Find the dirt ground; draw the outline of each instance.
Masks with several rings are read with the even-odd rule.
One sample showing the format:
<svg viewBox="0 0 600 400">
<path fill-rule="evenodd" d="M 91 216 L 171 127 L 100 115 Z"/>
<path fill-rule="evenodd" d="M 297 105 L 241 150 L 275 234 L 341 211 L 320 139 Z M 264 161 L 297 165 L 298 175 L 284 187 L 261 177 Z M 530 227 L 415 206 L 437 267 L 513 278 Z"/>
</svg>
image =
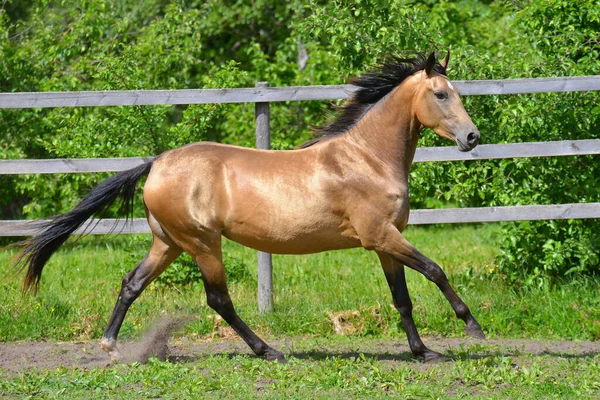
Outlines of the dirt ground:
<svg viewBox="0 0 600 400">
<path fill-rule="evenodd" d="M 511 356 L 529 360 L 532 356 L 585 357 L 593 357 L 600 354 L 600 342 L 579 341 L 494 339 L 478 340 L 462 338 L 430 338 L 424 338 L 425 343 L 432 349 L 442 352 L 450 358 L 464 357 L 466 351 L 469 357 L 477 358 L 498 355 Z M 32 367 L 44 369 L 52 369 L 60 366 L 87 369 L 110 366 L 110 361 L 97 342 L 77 342 L 61 343 L 39 342 L 17 342 L 15 343 L 0 343 L 0 369 L 11 375 Z M 351 338 L 341 343 L 324 339 L 319 345 L 319 341 L 297 338 L 269 341 L 272 346 L 281 350 L 288 356 L 304 359 L 319 359 L 327 357 L 354 357 L 360 354 L 394 364 L 405 363 L 417 367 L 425 367 L 422 362 L 414 359 L 404 341 L 392 339 L 368 340 L 359 339 L 354 343 Z M 168 341 L 155 335 L 138 342 L 125 342 L 121 344 L 125 362 L 142 361 L 153 355 L 177 363 L 188 363 L 201 362 L 202 358 L 217 354 L 235 355 L 240 354 L 252 354 L 243 341 L 218 339 L 206 341 L 194 341 L 184 338 Z"/>
</svg>

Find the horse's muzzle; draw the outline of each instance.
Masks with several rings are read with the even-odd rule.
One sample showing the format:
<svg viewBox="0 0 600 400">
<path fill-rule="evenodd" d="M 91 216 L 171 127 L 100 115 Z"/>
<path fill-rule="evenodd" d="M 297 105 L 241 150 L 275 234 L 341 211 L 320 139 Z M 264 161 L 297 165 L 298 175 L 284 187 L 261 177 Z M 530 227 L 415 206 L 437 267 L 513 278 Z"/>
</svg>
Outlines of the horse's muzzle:
<svg viewBox="0 0 600 400">
<path fill-rule="evenodd" d="M 466 152 L 470 151 L 476 147 L 479 143 L 480 139 L 480 134 L 477 130 L 473 130 L 475 131 L 472 131 L 466 135 L 466 139 L 465 141 L 461 140 L 457 137 L 456 141 L 458 145 L 459 151 Z"/>
</svg>

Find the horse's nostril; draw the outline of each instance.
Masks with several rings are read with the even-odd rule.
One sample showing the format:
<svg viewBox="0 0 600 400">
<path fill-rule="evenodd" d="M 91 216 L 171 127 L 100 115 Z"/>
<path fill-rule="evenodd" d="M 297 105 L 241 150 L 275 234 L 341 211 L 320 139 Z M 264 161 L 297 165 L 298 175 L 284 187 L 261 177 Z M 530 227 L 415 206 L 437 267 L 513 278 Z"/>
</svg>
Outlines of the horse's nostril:
<svg viewBox="0 0 600 400">
<path fill-rule="evenodd" d="M 477 144 L 479 140 L 480 136 L 479 133 L 474 132 L 470 132 L 467 137 L 467 141 L 469 145 Z"/>
</svg>

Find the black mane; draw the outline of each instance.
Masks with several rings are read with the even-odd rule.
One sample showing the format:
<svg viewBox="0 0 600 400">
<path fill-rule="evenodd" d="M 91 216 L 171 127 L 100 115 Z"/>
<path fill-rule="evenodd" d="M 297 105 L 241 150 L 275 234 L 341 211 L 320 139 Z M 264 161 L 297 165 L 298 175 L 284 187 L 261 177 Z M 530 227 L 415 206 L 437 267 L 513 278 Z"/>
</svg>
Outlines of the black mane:
<svg viewBox="0 0 600 400">
<path fill-rule="evenodd" d="M 370 108 L 399 85 L 407 78 L 417 72 L 425 69 L 427 57 L 421 53 L 415 53 L 414 55 L 404 58 L 393 56 L 388 56 L 382 65 L 369 72 L 351 80 L 350 83 L 360 88 L 352 94 L 350 101 L 342 109 L 341 115 L 329 124 L 315 128 L 315 133 L 320 136 L 299 146 L 299 148 L 306 148 L 326 139 L 340 135 L 348 131 L 363 117 Z M 437 62 L 434 68 L 436 72 L 446 76 L 446 70 Z"/>
</svg>

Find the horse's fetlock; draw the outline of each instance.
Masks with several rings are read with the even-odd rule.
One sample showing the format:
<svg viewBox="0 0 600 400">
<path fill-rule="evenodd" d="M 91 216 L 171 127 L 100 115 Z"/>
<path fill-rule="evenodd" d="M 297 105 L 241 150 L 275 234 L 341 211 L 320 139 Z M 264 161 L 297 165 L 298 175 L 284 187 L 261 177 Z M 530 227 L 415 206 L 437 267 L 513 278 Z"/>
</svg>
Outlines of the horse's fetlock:
<svg viewBox="0 0 600 400">
<path fill-rule="evenodd" d="M 457 317 L 464 320 L 465 319 L 470 315 L 470 311 L 467 305 L 465 304 L 458 304 L 457 306 L 456 304 L 455 312 Z"/>
</svg>

